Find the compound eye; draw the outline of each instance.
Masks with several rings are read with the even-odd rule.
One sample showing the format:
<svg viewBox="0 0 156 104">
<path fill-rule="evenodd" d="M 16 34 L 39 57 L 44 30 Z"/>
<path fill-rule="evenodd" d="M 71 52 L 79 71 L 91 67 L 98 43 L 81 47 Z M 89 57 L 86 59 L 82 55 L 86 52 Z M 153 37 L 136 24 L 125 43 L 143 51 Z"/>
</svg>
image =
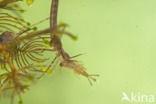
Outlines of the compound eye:
<svg viewBox="0 0 156 104">
<path fill-rule="evenodd" d="M 3 41 L 2 37 L 0 37 L 0 43 Z"/>
<path fill-rule="evenodd" d="M 7 45 L 11 42 L 13 42 L 11 41 L 15 39 L 15 35 L 11 32 L 5 31 L 7 32 L 2 33 L 2 35 L 0 35 L 0 43 L 1 41 L 3 45 Z"/>
<path fill-rule="evenodd" d="M 5 36 L 8 31 L 3 32 L 0 36 L 0 42 L 2 42 Z"/>
<path fill-rule="evenodd" d="M 63 65 L 63 63 L 60 63 L 61 68 Z"/>
</svg>

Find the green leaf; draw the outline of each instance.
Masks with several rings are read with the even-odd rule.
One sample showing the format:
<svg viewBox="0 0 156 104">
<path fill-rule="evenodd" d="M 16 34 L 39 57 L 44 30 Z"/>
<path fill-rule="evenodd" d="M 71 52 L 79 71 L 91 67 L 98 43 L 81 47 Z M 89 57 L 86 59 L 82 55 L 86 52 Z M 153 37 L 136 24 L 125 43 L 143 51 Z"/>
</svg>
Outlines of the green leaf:
<svg viewBox="0 0 156 104">
<path fill-rule="evenodd" d="M 26 4 L 29 6 L 31 6 L 34 2 L 34 0 L 26 0 Z"/>
<path fill-rule="evenodd" d="M 33 78 L 31 77 L 29 77 L 24 80 L 26 81 L 24 82 L 29 83 L 33 81 Z"/>
<path fill-rule="evenodd" d="M 45 48 L 48 49 L 52 48 L 51 47 L 48 43 Z"/>
<path fill-rule="evenodd" d="M 74 35 L 69 36 L 72 38 L 70 39 L 77 40 L 78 38 L 78 37 Z"/>
<path fill-rule="evenodd" d="M 18 104 L 23 104 L 23 102 L 24 101 L 20 100 L 19 99 Z"/>
<path fill-rule="evenodd" d="M 69 26 L 69 25 L 63 22 L 59 22 L 59 26 L 61 27 L 65 27 Z"/>
<path fill-rule="evenodd" d="M 46 67 L 42 67 L 41 66 L 40 71 L 46 71 L 47 68 Z"/>
<path fill-rule="evenodd" d="M 77 40 L 79 38 L 77 36 L 72 34 L 68 32 L 66 32 L 66 36 L 67 35 L 73 40 Z"/>
<path fill-rule="evenodd" d="M 54 70 L 50 69 L 47 71 L 47 75 L 50 75 L 53 71 Z"/>
<path fill-rule="evenodd" d="M 29 22 L 27 22 L 27 25 L 30 26 L 32 24 Z"/>
<path fill-rule="evenodd" d="M 20 11 L 20 13 L 24 13 L 26 11 L 22 9 L 18 11 Z"/>
<path fill-rule="evenodd" d="M 44 43 L 48 45 L 49 44 L 49 40 L 43 38 L 42 41 Z"/>
<path fill-rule="evenodd" d="M 19 8 L 19 5 L 16 4 L 12 5 L 16 8 Z"/>
<path fill-rule="evenodd" d="M 35 27 L 31 28 L 35 31 L 37 31 L 37 27 Z"/>
</svg>

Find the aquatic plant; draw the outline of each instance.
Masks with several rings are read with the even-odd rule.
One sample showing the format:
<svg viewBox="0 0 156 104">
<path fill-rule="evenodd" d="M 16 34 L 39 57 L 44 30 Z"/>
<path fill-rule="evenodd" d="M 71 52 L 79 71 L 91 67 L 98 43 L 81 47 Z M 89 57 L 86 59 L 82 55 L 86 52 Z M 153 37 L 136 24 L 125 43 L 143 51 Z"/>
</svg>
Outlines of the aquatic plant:
<svg viewBox="0 0 156 104">
<path fill-rule="evenodd" d="M 14 96 L 17 95 L 19 98 L 19 103 L 21 104 L 22 102 L 22 98 L 21 94 L 26 91 L 29 87 L 29 82 L 37 81 L 38 79 L 42 78 L 45 74 L 46 73 L 51 72 L 53 70 L 58 63 L 60 67 L 65 67 L 71 69 L 78 74 L 79 74 L 87 78 L 90 84 L 92 85 L 91 81 L 95 81 L 97 80 L 93 77 L 99 75 L 95 74 L 88 74 L 85 70 L 85 69 L 77 60 L 73 60 L 73 58 L 82 55 L 80 54 L 73 56 L 71 56 L 64 50 L 61 38 L 62 35 L 66 35 L 70 37 L 75 40 L 78 38 L 69 32 L 67 31 L 66 30 L 67 24 L 61 23 L 62 24 L 57 24 L 58 1 L 59 0 L 53 0 L 52 2 L 50 16 L 50 26 L 48 26 L 48 28 L 41 30 L 37 30 L 36 26 L 43 22 L 47 20 L 49 20 L 49 18 L 44 19 L 34 24 L 32 24 L 18 17 L 13 16 L 7 13 L 0 13 L 0 33 L 1 31 L 0 40 L 0 69 L 1 67 L 0 74 L 0 95 L 3 95 L 5 93 L 10 93 L 8 94 L 11 98 L 11 103 L 13 103 Z M 55 52 L 56 54 L 55 58 L 52 60 L 53 56 L 51 58 L 47 58 L 44 56 L 44 52 L 48 52 Z M 29 5 L 34 2 L 32 0 L 27 0 L 27 4 Z M 5 0 L 4 5 L 3 4 L 2 8 L 6 6 L 7 4 L 12 2 L 6 2 Z M 47 65 L 46 60 L 51 60 L 51 64 Z M 4 2 L 0 2 L 1 6 Z"/>
<path fill-rule="evenodd" d="M 19 5 L 15 2 L 22 1 L 24 0 L 1 0 L 0 3 L 0 9 L 8 10 L 13 12 L 18 15 L 20 14 L 18 13 L 23 13 L 24 11 L 25 10 L 21 8 L 20 5 Z M 28 1 L 30 0 L 25 0 Z"/>
</svg>

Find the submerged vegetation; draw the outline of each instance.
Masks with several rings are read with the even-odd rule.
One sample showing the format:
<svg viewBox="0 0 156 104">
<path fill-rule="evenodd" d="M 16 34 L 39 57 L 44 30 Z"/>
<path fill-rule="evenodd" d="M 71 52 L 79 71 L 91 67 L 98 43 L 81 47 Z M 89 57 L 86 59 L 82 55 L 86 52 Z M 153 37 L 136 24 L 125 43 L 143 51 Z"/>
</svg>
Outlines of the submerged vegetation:
<svg viewBox="0 0 156 104">
<path fill-rule="evenodd" d="M 77 37 L 67 31 L 66 30 L 67 24 L 61 23 L 62 24 L 57 24 L 57 23 L 58 0 L 53 0 L 52 3 L 51 7 L 50 18 L 47 18 L 42 20 L 37 23 L 33 24 L 31 24 L 23 19 L 18 17 L 13 16 L 8 13 L 0 13 L 0 34 L 1 32 L 0 39 L 0 95 L 2 95 L 6 93 L 11 97 L 11 103 L 13 103 L 13 100 L 16 94 L 19 98 L 19 104 L 21 104 L 22 100 L 21 93 L 25 92 L 29 87 L 29 83 L 27 82 L 31 82 L 36 81 L 43 77 L 45 74 L 51 72 L 55 67 L 57 63 L 60 67 L 65 67 L 71 69 L 78 74 L 85 76 L 88 80 L 91 85 L 93 85 L 91 81 L 95 81 L 97 80 L 93 77 L 99 75 L 95 74 L 88 74 L 85 70 L 85 69 L 78 61 L 73 59 L 74 58 L 81 55 L 82 54 L 74 55 L 76 56 L 71 56 L 63 49 L 63 45 L 61 41 L 61 37 L 62 35 L 66 35 L 70 37 L 76 41 Z M 16 10 L 11 6 L 8 6 L 13 3 L 16 3 L 13 5 L 17 5 L 16 2 L 19 1 L 24 1 L 22 0 L 4 0 L 0 2 L 0 8 L 5 9 L 7 9 L 12 11 Z M 45 21 L 50 19 L 50 26 L 46 26 L 50 28 L 48 28 L 41 30 L 37 30 L 37 25 Z M 52 52 L 56 53 L 56 55 L 54 59 L 44 57 L 44 52 Z M 26 0 L 26 5 L 31 5 L 34 1 L 35 0 Z M 46 61 L 51 59 L 51 64 L 47 65 Z"/>
</svg>

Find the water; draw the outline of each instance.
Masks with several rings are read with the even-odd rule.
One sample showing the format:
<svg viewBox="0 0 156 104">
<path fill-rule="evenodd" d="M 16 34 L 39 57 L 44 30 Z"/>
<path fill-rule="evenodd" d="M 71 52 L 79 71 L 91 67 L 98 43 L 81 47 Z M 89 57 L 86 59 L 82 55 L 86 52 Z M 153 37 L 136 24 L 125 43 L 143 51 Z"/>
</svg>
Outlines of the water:
<svg viewBox="0 0 156 104">
<path fill-rule="evenodd" d="M 75 42 L 71 40 L 65 36 L 63 37 L 64 49 L 72 55 L 75 55 L 81 53 L 86 53 L 82 56 L 77 58 L 79 60 L 83 63 L 89 73 L 96 73 L 101 74 L 96 84 L 95 82 L 92 88 L 84 77 L 74 73 L 69 69 L 62 69 L 62 72 L 59 72 L 59 68 L 51 75 L 46 77 L 36 84 L 32 85 L 29 92 L 28 90 L 23 96 L 24 100 L 24 104 L 92 104 L 129 104 L 129 101 L 121 101 L 122 93 L 125 92 L 129 96 L 131 92 L 144 94 L 151 95 L 149 94 L 156 95 L 156 84 L 155 79 L 156 69 L 156 28 L 156 11 L 155 0 L 87 0 L 60 0 L 59 12 L 59 16 L 58 20 L 69 24 L 71 26 L 67 29 L 78 36 L 80 38 Z M 49 16 L 50 0 L 36 0 L 31 8 L 27 7 L 28 9 L 24 16 L 27 20 L 35 23 L 38 20 L 40 20 Z M 8 99 L 0 98 L 0 104 L 9 104 Z M 47 22 L 40 26 L 40 28 L 48 27 L 49 23 Z"/>
</svg>

